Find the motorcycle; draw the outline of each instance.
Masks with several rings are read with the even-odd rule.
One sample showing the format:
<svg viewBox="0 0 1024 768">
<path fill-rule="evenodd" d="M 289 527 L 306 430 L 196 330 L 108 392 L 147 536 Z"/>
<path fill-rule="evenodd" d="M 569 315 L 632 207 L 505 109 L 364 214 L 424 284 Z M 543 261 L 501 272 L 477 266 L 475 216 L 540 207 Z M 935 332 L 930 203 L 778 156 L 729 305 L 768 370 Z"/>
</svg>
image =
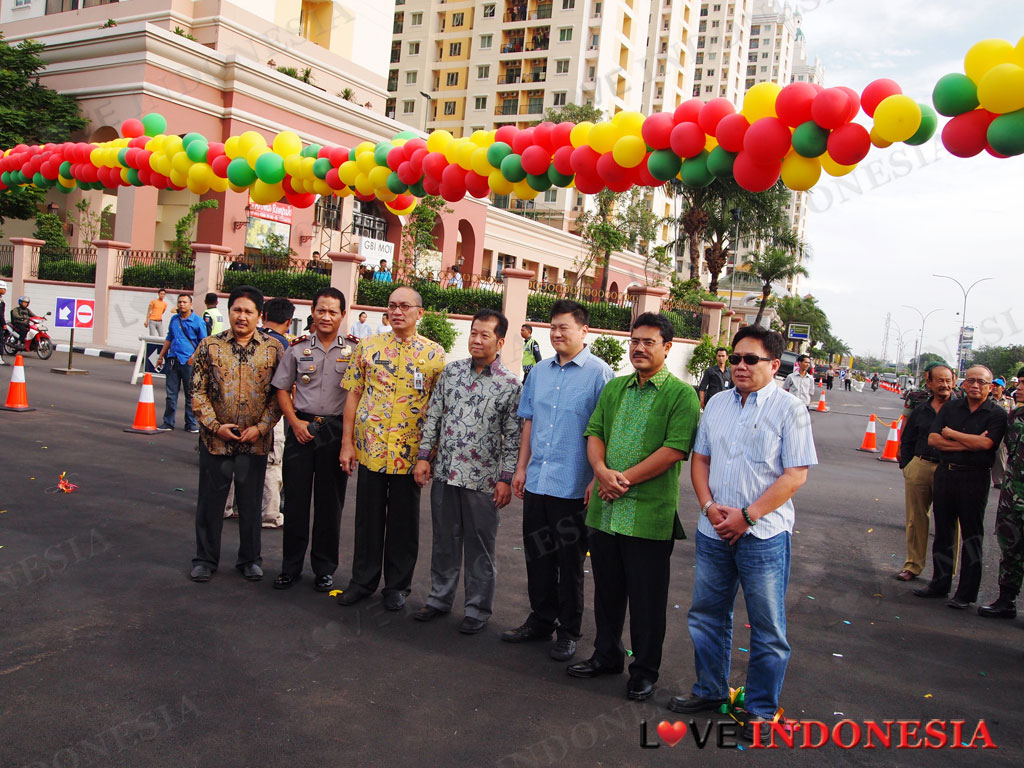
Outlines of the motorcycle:
<svg viewBox="0 0 1024 768">
<path fill-rule="evenodd" d="M 879 386 L 879 382 L 877 379 L 873 379 L 871 383 L 871 388 L 873 392 L 877 391 Z"/>
<path fill-rule="evenodd" d="M 52 312 L 46 312 L 44 316 L 34 316 L 30 318 L 28 331 L 24 340 L 20 340 L 18 335 L 9 324 L 5 325 L 3 336 L 3 350 L 5 354 L 10 355 L 34 351 L 40 359 L 45 360 L 52 355 L 54 348 L 52 340 L 48 333 L 48 329 L 44 322 L 46 316 L 50 316 Z"/>
</svg>

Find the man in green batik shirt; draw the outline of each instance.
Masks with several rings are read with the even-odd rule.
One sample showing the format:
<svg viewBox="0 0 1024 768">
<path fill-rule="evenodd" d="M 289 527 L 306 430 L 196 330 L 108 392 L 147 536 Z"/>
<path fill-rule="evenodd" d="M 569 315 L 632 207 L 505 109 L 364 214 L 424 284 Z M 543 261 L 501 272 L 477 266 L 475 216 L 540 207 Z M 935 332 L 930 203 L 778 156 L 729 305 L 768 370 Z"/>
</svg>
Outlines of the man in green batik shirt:
<svg viewBox="0 0 1024 768">
<path fill-rule="evenodd" d="M 660 666 L 665 629 L 671 553 L 676 539 L 686 538 L 677 517 L 680 463 L 687 458 L 695 438 L 700 409 L 696 390 L 671 374 L 665 366 L 673 335 L 673 324 L 661 314 L 645 313 L 636 318 L 630 336 L 630 360 L 636 372 L 611 380 L 604 389 L 587 428 L 588 456 L 596 477 L 588 491 L 589 544 L 595 587 L 594 601 L 597 632 L 591 659 L 567 667 L 570 676 L 585 678 L 622 673 L 626 654 L 621 639 L 628 602 L 633 658 L 627 692 L 629 699 L 642 700 L 652 695 Z"/>
</svg>

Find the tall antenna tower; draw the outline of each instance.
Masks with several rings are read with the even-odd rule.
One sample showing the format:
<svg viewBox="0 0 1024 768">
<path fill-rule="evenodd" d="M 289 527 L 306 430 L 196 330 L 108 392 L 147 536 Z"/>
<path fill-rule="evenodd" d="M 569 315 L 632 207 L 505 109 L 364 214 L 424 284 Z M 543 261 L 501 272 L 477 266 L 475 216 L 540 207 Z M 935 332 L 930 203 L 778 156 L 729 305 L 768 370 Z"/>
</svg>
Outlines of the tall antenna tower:
<svg viewBox="0 0 1024 768">
<path fill-rule="evenodd" d="M 889 338 L 891 321 L 891 313 L 887 313 L 885 322 L 885 326 L 882 347 L 881 358 L 883 362 L 887 362 L 887 347 Z"/>
</svg>

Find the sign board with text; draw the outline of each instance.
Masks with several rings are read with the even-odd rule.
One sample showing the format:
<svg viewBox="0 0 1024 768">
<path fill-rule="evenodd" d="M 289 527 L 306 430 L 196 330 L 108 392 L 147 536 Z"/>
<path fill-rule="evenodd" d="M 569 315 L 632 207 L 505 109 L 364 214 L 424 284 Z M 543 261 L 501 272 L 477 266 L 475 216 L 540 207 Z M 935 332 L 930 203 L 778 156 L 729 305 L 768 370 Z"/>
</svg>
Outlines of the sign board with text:
<svg viewBox="0 0 1024 768">
<path fill-rule="evenodd" d="M 75 298 L 57 297 L 54 323 L 55 327 L 78 329 L 92 329 L 95 312 L 94 300 Z"/>
<path fill-rule="evenodd" d="M 376 267 L 382 259 L 386 261 L 390 268 L 394 257 L 394 244 L 388 241 L 379 240 L 364 236 L 360 236 L 359 242 L 358 254 L 366 259 L 367 264 Z"/>
<path fill-rule="evenodd" d="M 788 338 L 795 340 L 809 340 L 810 328 L 809 324 L 791 323 L 788 329 Z"/>
</svg>

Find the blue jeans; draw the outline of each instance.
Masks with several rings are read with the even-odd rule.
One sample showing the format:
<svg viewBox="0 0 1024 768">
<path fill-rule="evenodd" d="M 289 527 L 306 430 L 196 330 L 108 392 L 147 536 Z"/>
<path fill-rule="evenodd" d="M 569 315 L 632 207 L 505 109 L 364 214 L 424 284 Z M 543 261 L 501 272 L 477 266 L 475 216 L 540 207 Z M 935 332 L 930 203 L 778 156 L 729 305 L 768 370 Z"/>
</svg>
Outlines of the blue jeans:
<svg viewBox="0 0 1024 768">
<path fill-rule="evenodd" d="M 166 403 L 162 426 L 173 428 L 175 423 L 176 412 L 179 389 L 183 389 L 185 408 L 185 430 L 192 430 L 198 427 L 192 408 L 191 391 L 192 366 L 175 359 L 167 359 L 164 366 L 165 380 Z"/>
<path fill-rule="evenodd" d="M 696 533 L 696 570 L 692 605 L 688 614 L 688 625 L 694 648 L 697 681 L 693 689 L 694 695 L 713 700 L 728 699 L 732 645 L 733 607 L 738 587 L 742 585 L 751 629 L 749 662 L 745 687 L 745 708 L 754 715 L 770 719 L 775 715 L 791 649 L 786 638 L 785 594 L 790 573 L 791 535 L 785 532 L 764 540 L 748 535 L 742 536 L 735 545 Z"/>
</svg>

